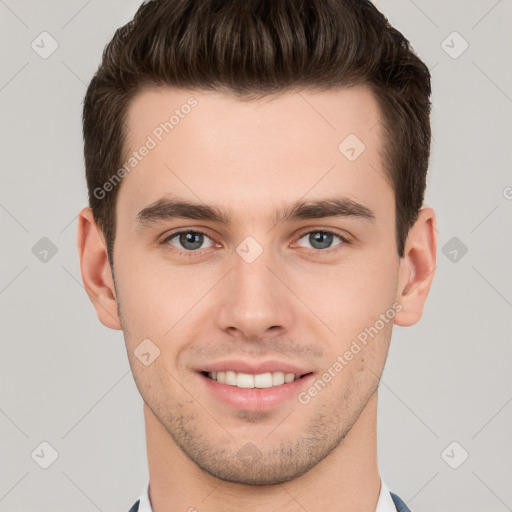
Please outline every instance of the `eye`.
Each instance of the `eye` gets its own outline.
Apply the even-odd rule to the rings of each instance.
[[[299,241],[305,239],[306,243],[311,244],[312,248],[316,250],[323,250],[331,248],[334,240],[336,238],[340,240],[340,243],[336,244],[334,247],[338,247],[339,245],[348,244],[348,240],[339,234],[331,231],[325,230],[314,230],[316,231],[311,231],[303,235],[299,238]],[[306,245],[298,244],[303,247],[309,247]]]
[[[216,246],[222,247],[215,242],[204,232],[197,230],[192,230],[188,229],[171,233],[159,243],[167,249],[179,255],[191,256],[202,254],[200,250],[211,248]],[[343,236],[335,232],[328,230],[315,230],[303,234],[298,240],[297,246],[313,249],[315,251],[326,252],[330,249],[336,251],[339,246],[350,244],[349,240]],[[333,245],[337,238],[339,243]]]
[[[213,240],[205,233],[200,231],[184,230],[186,231],[175,232],[164,239],[161,243],[171,245],[176,248],[180,252],[193,252],[202,249],[212,247],[214,244]],[[202,247],[206,239],[209,241],[209,245]]]

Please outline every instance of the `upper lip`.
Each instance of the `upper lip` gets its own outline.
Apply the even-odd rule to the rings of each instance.
[[[303,375],[311,372],[312,371],[291,363],[275,360],[257,361],[233,360],[225,360],[207,364],[198,371],[205,372],[230,371],[241,372],[251,374],[259,374],[280,371],[286,373],[292,373],[298,375]]]

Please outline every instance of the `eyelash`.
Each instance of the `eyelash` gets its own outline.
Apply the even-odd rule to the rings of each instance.
[[[202,250],[188,251],[178,249],[168,244],[169,241],[181,233],[188,233],[201,234],[213,240],[207,233],[199,229],[181,229],[183,230],[174,231],[159,243],[164,246],[166,250],[178,255],[181,255],[192,258],[202,254]],[[323,250],[319,249],[309,249],[317,254],[324,253],[332,254],[342,249],[344,245],[350,245],[351,242],[345,237],[337,232],[327,229],[314,229],[303,233],[296,240],[300,240],[306,235],[319,232],[332,235],[339,238],[342,242],[339,245],[332,248],[328,248]]]

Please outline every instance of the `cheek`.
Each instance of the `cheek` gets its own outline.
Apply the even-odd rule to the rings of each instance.
[[[118,262],[115,269],[117,286],[123,321],[123,329],[130,338],[129,343],[136,344],[145,338],[161,338],[172,325],[175,310],[180,309],[176,303],[183,294],[177,293],[174,288],[175,283],[169,283],[162,279],[160,272],[156,272],[149,262],[132,261],[127,259]]]
[[[201,338],[201,329],[204,324],[199,319],[204,312],[207,303],[206,296],[218,278],[213,270],[203,271],[199,279],[197,270],[182,268],[170,268],[163,259],[150,261],[150,258],[140,259],[132,258],[119,264],[118,277],[118,290],[122,316],[124,334],[127,350],[132,354],[144,340],[148,339],[155,343],[163,356],[159,361],[159,365],[168,365],[178,357],[180,353],[196,340]]]
[[[367,257],[362,255],[358,259],[336,267],[330,266],[316,272],[314,278],[310,276],[306,282],[302,281],[299,294],[318,318],[330,327],[337,339],[347,340],[357,335],[359,331],[374,324],[376,320],[392,306],[395,298],[396,281],[398,273],[398,260],[393,263],[392,259],[384,256]]]

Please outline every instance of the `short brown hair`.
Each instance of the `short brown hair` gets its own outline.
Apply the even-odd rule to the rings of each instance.
[[[123,163],[126,114],[130,100],[146,86],[163,86],[220,91],[246,100],[257,99],[272,94],[300,89],[323,90],[364,84],[370,87],[378,101],[384,125],[383,156],[384,166],[394,190],[396,213],[396,244],[398,255],[402,258],[408,231],[416,220],[423,203],[430,150],[430,74],[426,65],[416,56],[405,37],[390,24],[369,0],[152,0],[142,4],[131,21],[117,30],[104,51],[101,64],[89,85],[84,101],[83,116],[84,153],[89,202],[96,220],[105,236],[111,267],[116,229],[116,198],[122,183],[100,197],[95,192],[110,180]]]

